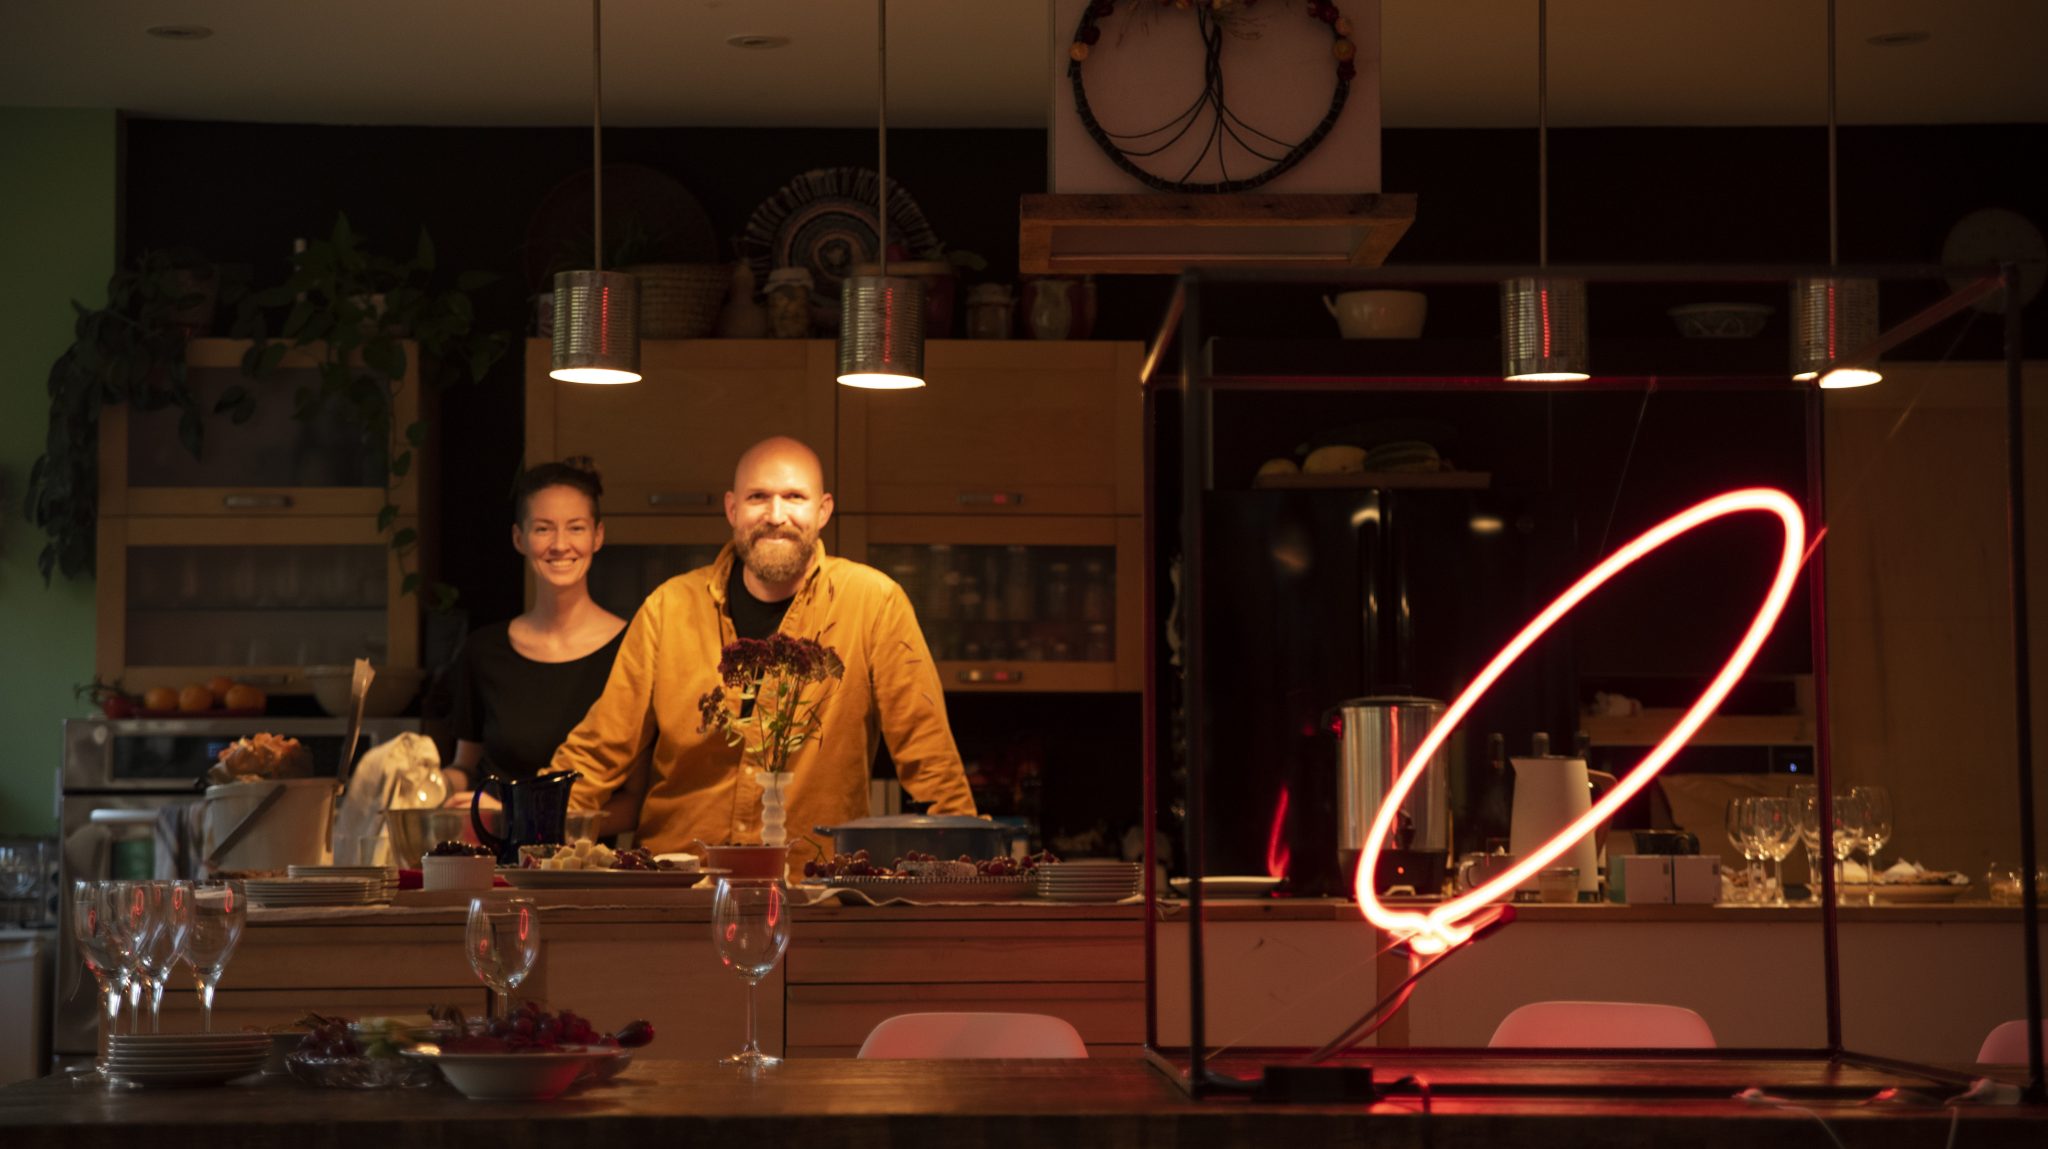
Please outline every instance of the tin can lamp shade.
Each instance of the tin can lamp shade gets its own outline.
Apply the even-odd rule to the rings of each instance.
[[[630,383],[640,381],[638,323],[639,295],[637,279],[629,273],[598,271],[568,271],[557,273],[554,283],[554,317],[551,378],[567,382],[594,384]]]
[[[1510,278],[1502,284],[1502,332],[1504,359],[1503,375],[1509,382],[1570,382],[1588,379],[1585,283],[1578,279],[1544,276]]]
[[[1795,280],[1791,289],[1792,367],[1794,380],[1815,381],[1821,389],[1843,389],[1872,385],[1883,377],[1873,364],[1841,364],[1838,359],[1872,343],[1878,335],[1877,285],[1874,280],[1842,277],[1812,277]]]
[[[924,387],[925,287],[920,279],[885,276],[854,276],[843,281],[841,289],[841,328],[838,344],[838,383],[857,388],[892,390]]]

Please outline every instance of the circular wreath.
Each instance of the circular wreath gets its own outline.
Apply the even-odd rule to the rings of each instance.
[[[1070,45],[1068,71],[1078,118],[1089,135],[1113,163],[1148,186],[1163,191],[1190,193],[1231,193],[1255,189],[1291,169],[1318,146],[1332,129],[1348,98],[1350,82],[1356,75],[1356,44],[1350,39],[1352,24],[1330,0],[1306,0],[1306,14],[1329,28],[1337,82],[1326,114],[1305,138],[1291,146],[1245,123],[1226,107],[1220,57],[1226,21],[1258,4],[1258,0],[1131,0],[1132,5],[1149,3],[1194,12],[1204,45],[1204,85],[1194,104],[1161,127],[1146,132],[1127,134],[1107,132],[1096,119],[1086,94],[1081,68],[1102,36],[1101,21],[1115,12],[1118,0],[1094,0],[1085,9]],[[1142,169],[1131,157],[1156,155],[1177,143],[1198,122],[1203,106],[1213,104],[1214,119],[1206,143],[1178,181]],[[1267,168],[1249,176],[1231,179],[1220,150],[1225,135],[1250,154],[1271,163]],[[1214,150],[1224,178],[1213,182],[1191,182],[1186,179]],[[1145,150],[1130,151],[1118,141],[1144,140],[1173,130],[1166,142]],[[1283,152],[1268,155],[1239,132],[1248,133]]]

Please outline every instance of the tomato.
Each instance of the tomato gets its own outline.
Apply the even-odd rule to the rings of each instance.
[[[133,700],[124,695],[114,694],[101,699],[100,706],[105,716],[110,719],[123,719],[133,717],[137,709]]]

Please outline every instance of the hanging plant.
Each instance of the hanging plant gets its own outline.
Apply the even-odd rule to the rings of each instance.
[[[293,271],[284,283],[249,295],[233,332],[252,341],[242,367],[254,381],[271,377],[292,347],[308,352],[317,362],[318,384],[298,387],[292,399],[297,417],[308,418],[335,403],[358,430],[375,466],[384,473],[384,502],[377,519],[403,569],[402,594],[421,590],[422,575],[413,567],[419,539],[413,527],[398,528],[393,491],[415,466],[428,438],[424,422],[395,427],[393,397],[408,368],[406,338],[417,342],[422,358],[421,378],[428,385],[481,380],[510,346],[510,333],[477,331],[470,294],[498,278],[490,272],[462,271],[451,290],[430,285],[437,261],[430,237],[422,229],[411,258],[403,261],[369,251],[343,215],[327,239],[311,241],[293,255]],[[214,408],[239,421],[252,413],[257,396],[249,385],[226,389]],[[442,610],[454,604],[455,589],[439,583],[430,590],[429,607]],[[272,335],[273,312],[284,312]]]
[[[99,486],[99,428],[101,411],[109,405],[129,404],[142,412],[177,407],[179,441],[196,458],[202,454],[204,431],[201,412],[186,383],[185,346],[190,337],[203,332],[215,289],[231,300],[236,293],[232,285],[221,285],[210,266],[190,251],[144,253],[132,270],[119,271],[109,280],[105,305],[94,310],[74,301],[74,341],[51,367],[47,383],[51,404],[44,452],[31,467],[23,514],[47,536],[37,564],[46,586],[57,573],[69,580],[89,580],[95,573]]]

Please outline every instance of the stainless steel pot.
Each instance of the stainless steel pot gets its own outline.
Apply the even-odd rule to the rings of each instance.
[[[1334,708],[1341,717],[1339,781],[1338,853],[1347,873],[1355,867],[1362,844],[1394,777],[1443,715],[1444,703],[1433,699],[1399,696],[1356,698]],[[1449,803],[1448,753],[1440,746],[1405,801],[1386,847],[1448,854],[1451,843]]]
[[[977,860],[1005,856],[1011,828],[980,818],[967,816],[891,815],[863,818],[832,827],[816,826],[816,832],[831,837],[835,854],[850,854],[865,848],[873,861],[885,864],[914,850],[943,859],[955,859],[965,855]]]

